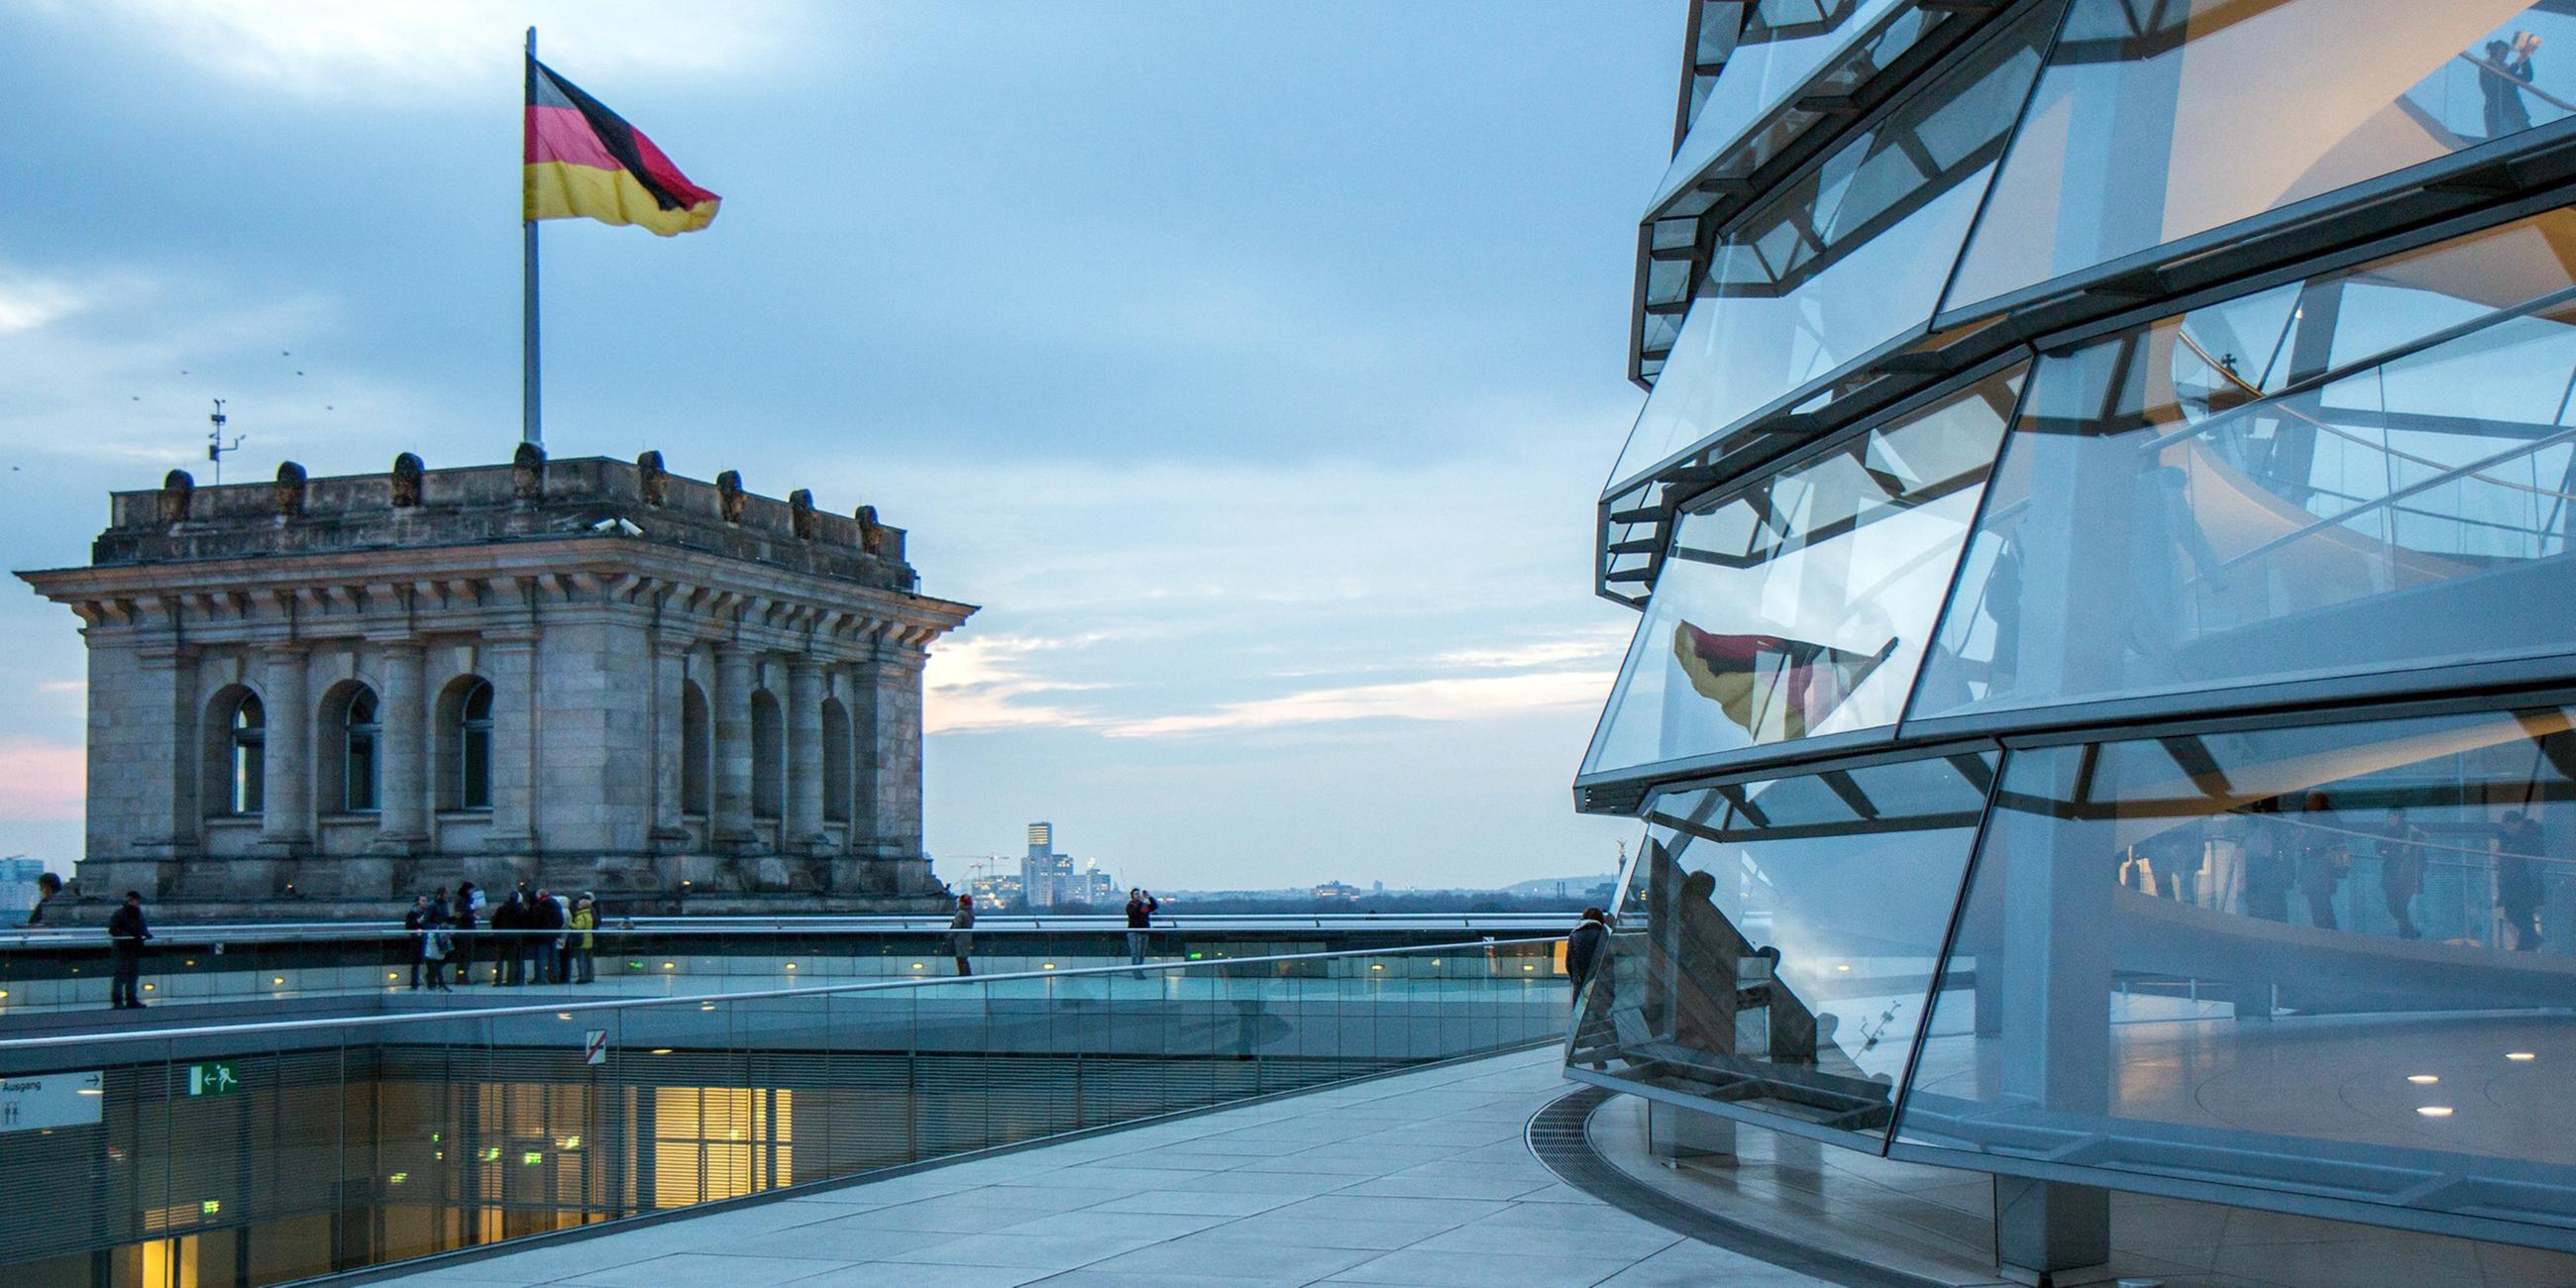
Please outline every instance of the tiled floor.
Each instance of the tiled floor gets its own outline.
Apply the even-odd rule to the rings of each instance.
[[[405,1276],[400,1284],[498,1288],[551,1284],[643,1288],[723,1288],[759,1284],[883,1284],[911,1288],[1164,1288],[1343,1284],[1541,1288],[1810,1288],[1821,1281],[1676,1235],[1563,1186],[1530,1155],[1521,1136],[1529,1115],[1567,1089],[1551,1049],[1390,1078],[908,1175]]]

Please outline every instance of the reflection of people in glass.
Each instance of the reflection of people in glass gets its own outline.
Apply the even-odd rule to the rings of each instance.
[[[2292,884],[2293,843],[2278,815],[2278,800],[2267,798],[2248,806],[2244,842],[2244,911],[2247,915],[2286,923],[2288,916],[2288,893]]]
[[[1679,929],[1674,996],[1674,1040],[1689,1050],[1728,1055],[1735,1053],[1737,998],[1744,959],[1752,953],[1749,944],[1713,900],[1717,878],[1705,869],[1691,871],[1684,877],[1675,907]]]
[[[2541,901],[2540,857],[2545,846],[2543,828],[2521,811],[2511,811],[2504,815],[2497,862],[2498,902],[2503,912],[2505,923],[2512,931],[2515,951],[2536,951],[2543,943],[2537,916]]]
[[[2532,58],[2542,39],[2531,31],[2515,32],[2510,42],[2495,39],[2486,43],[2477,78],[2483,101],[2483,123],[2489,139],[2527,129],[2533,124],[2521,91],[2533,82]]]
[[[2310,792],[2303,801],[2300,833],[2297,839],[2296,875],[2314,926],[2325,929],[2338,929],[2333,899],[2349,859],[2341,839],[2334,833],[2334,818],[2328,798],[2323,792]]]
[[[2190,577],[2215,585],[2221,574],[2221,563],[2191,507],[2188,475],[2178,466],[2162,465],[2147,470],[2138,480],[2131,551],[2131,593],[2135,596],[2133,646],[2144,657],[2168,662],[2173,649],[2172,641],[2188,638],[2192,631],[2186,575],[2176,555],[2188,560]]]
[[[2197,890],[2197,902],[2201,907],[2220,912],[2235,913],[2243,910],[2244,846],[2252,825],[2238,814],[2218,814],[2205,819],[2202,828],[2207,871]]]
[[[2424,866],[2423,845],[2425,833],[2407,823],[2402,809],[2392,807],[2387,811],[2377,844],[2380,883],[2387,912],[2395,923],[2400,939],[2421,939],[2421,932],[2411,918],[2411,904],[2421,892]]]

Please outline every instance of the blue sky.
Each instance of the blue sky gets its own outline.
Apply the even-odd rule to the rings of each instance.
[[[518,428],[518,42],[533,22],[549,64],[630,118],[725,204],[712,229],[673,240],[577,221],[544,226],[548,446],[557,457],[662,450],[674,470],[703,479],[730,467],[768,496],[807,486],[833,510],[868,502],[907,529],[928,592],[986,606],[931,664],[927,845],[953,880],[973,854],[1016,851],[1025,821],[1051,818],[1065,849],[1150,885],[1212,887],[1344,879],[1445,886],[1608,869],[1623,826],[1573,815],[1567,786],[1635,617],[1588,594],[1591,502],[1643,396],[1621,378],[1635,218],[1667,155],[1683,6],[1676,0],[1567,3],[590,4],[87,1],[0,9],[19,111],[0,148],[14,196],[0,215],[0,540],[13,569],[81,563],[113,490],[203,465],[206,400],[223,396],[246,443],[226,477],[260,479],[291,458],[317,475],[380,470],[406,449],[437,467],[504,460]],[[74,618],[12,582],[0,611],[0,849],[65,862],[77,851],[84,670]]]

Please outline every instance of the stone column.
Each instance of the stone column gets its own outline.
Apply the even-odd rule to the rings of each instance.
[[[922,854],[921,781],[921,679],[926,656],[918,646],[887,641],[878,643],[869,661],[860,669],[854,691],[855,752],[860,757],[852,823],[855,853],[876,869],[864,878],[871,889],[908,894],[936,888]]]
[[[174,645],[140,647],[135,655],[136,681],[135,701],[148,715],[131,731],[140,741],[137,827],[129,848],[139,857],[165,861],[197,854],[201,824],[196,795],[196,775],[203,752],[201,713],[196,710],[197,662],[193,652]]]
[[[307,699],[308,648],[300,642],[265,645],[260,651],[263,713],[263,804],[260,853],[273,858],[298,858],[309,849],[312,833],[311,789],[314,771],[309,747],[316,716]]]
[[[820,663],[809,654],[798,654],[789,660],[788,706],[784,721],[787,738],[786,811],[781,849],[810,854],[823,854],[826,844],[823,828],[824,760],[822,742],[823,675]]]
[[[687,836],[684,824],[684,739],[683,726],[686,639],[657,635],[652,642],[651,701],[651,805],[649,841],[656,852],[671,853],[684,848]]]
[[[427,844],[428,835],[427,717],[424,690],[425,647],[415,641],[400,641],[382,645],[380,675],[383,687],[379,705],[379,831],[370,851],[380,855],[409,855]]]
[[[726,644],[716,648],[716,691],[712,698],[713,748],[713,796],[709,832],[709,848],[721,852],[741,852],[755,847],[758,840],[752,817],[753,758],[750,703],[753,680],[754,654],[736,645]]]
[[[532,856],[538,852],[535,779],[536,749],[533,717],[537,638],[533,630],[505,635],[486,632],[482,659],[486,678],[495,688],[490,732],[492,821],[483,846],[488,853]]]

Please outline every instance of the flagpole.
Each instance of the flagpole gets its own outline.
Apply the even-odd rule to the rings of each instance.
[[[523,210],[523,443],[542,447],[539,320],[538,251],[538,223]],[[526,36],[525,91],[523,97],[522,127],[525,131],[525,104],[534,102],[536,67],[536,28],[529,27]]]

